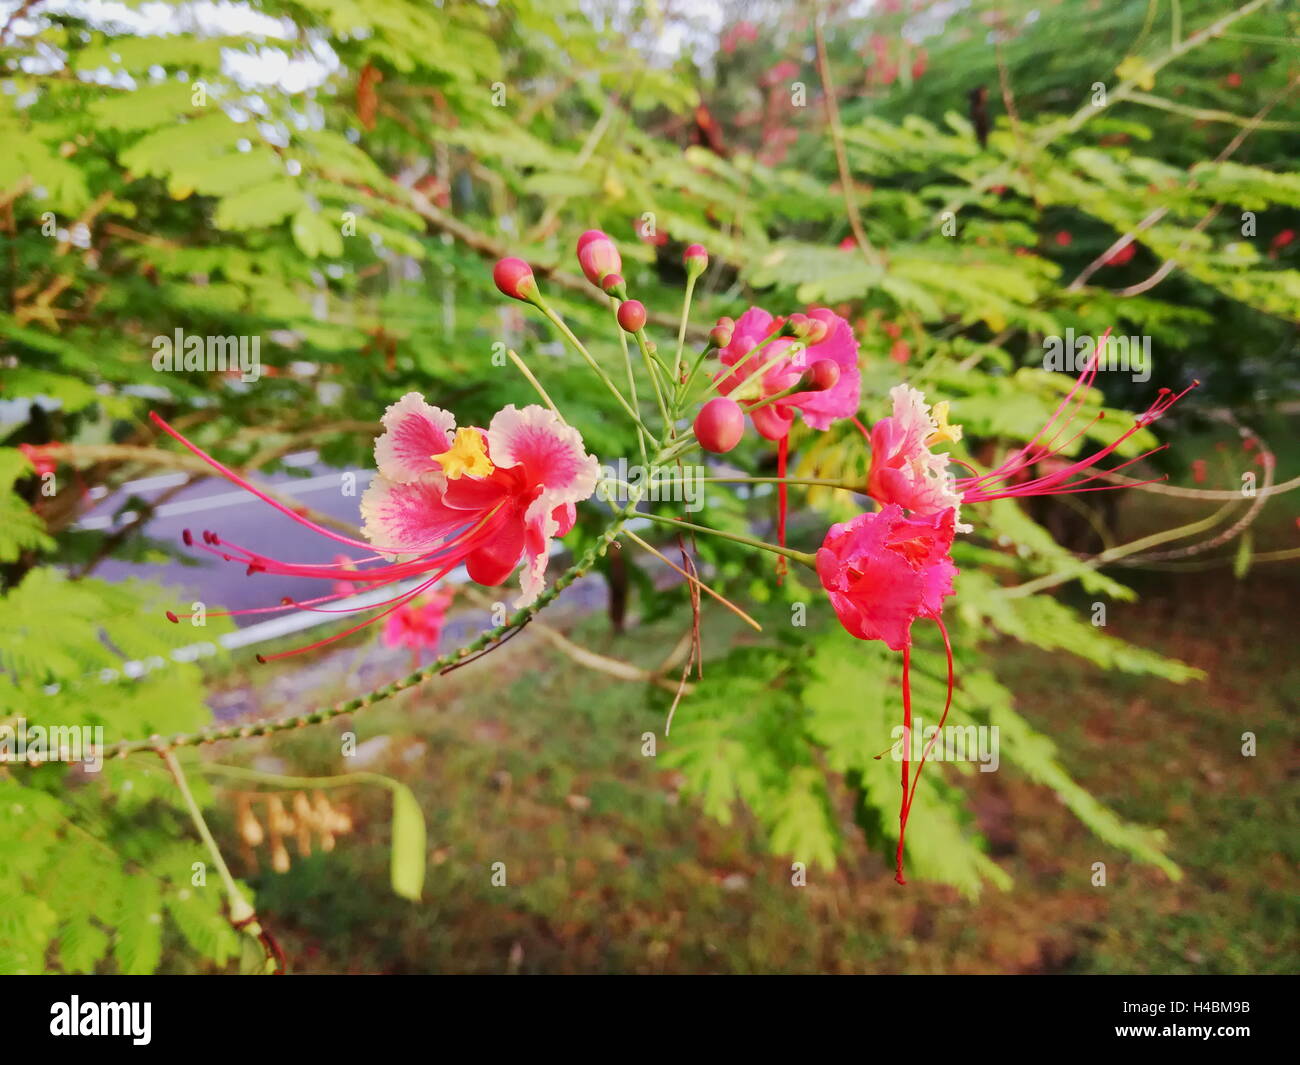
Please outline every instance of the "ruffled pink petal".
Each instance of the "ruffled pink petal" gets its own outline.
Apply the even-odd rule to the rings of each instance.
[[[877,512],[862,514],[849,522],[833,525],[816,557],[818,575],[843,626],[856,638],[881,640],[895,651],[910,646],[910,628],[918,616],[939,617],[945,597],[953,594],[952,583],[957,571],[949,556],[955,525],[955,511],[923,518],[905,518],[901,507],[890,503]]]
[[[450,445],[455,427],[455,415],[427,403],[419,393],[409,392],[388,407],[381,420],[386,430],[376,441],[374,452],[379,473],[388,480],[397,483],[410,483],[429,473],[441,474],[441,468],[431,457],[446,451]]]
[[[520,410],[509,404],[493,417],[487,436],[490,457],[496,466],[519,469],[527,486],[541,486],[551,508],[564,503],[575,503],[588,499],[594,492],[599,475],[599,462],[586,453],[581,435],[578,430],[564,423],[554,412],[537,405],[530,405]]]
[[[362,534],[382,553],[392,555],[425,553],[445,537],[474,520],[473,514],[446,506],[443,500],[445,481],[439,476],[428,474],[412,483],[396,483],[382,476],[375,476],[362,496],[360,509],[363,520]]]

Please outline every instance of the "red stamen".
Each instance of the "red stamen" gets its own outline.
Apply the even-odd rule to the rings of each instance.
[[[905,645],[903,649],[902,680],[903,715],[903,751],[901,775],[902,793],[900,801],[899,826],[899,835],[896,853],[896,882],[904,886],[907,882],[904,875],[904,837],[909,811],[909,779],[912,718],[910,684],[910,645]]]

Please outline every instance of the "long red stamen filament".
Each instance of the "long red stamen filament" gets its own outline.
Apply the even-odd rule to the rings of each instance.
[[[902,680],[903,720],[903,751],[901,775],[902,795],[900,800],[899,831],[896,855],[896,882],[903,886],[907,883],[904,874],[904,837],[909,811],[908,797],[909,793],[910,752],[912,721],[910,682],[910,645],[905,645],[903,649]]]
[[[194,444],[173,428],[155,412],[150,411],[150,419],[166,433],[233,483],[247,490],[296,522],[340,543],[367,550],[373,550],[375,546],[330,530],[311,521],[287,506],[271,498],[242,477]]]
[[[942,733],[951,707],[954,691],[954,662],[952,648],[948,632],[940,617],[935,614],[934,619],[941,633],[945,647],[947,663],[947,690],[945,706],[936,731],[924,750],[915,772],[911,790],[906,801],[909,814],[925,762]]]
[[[386,617],[425,591],[448,573],[456,565],[453,564],[436,573],[414,588],[398,597],[396,602],[380,613],[370,617],[340,632],[301,647],[271,655],[257,655],[258,661],[264,663],[303,654],[338,641]]]

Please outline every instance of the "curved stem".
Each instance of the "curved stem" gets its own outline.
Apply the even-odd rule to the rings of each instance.
[[[787,557],[812,568],[816,567],[816,559],[812,554],[778,546],[759,539],[741,534],[728,532],[648,512],[636,511],[635,516],[656,522],[714,536]]]

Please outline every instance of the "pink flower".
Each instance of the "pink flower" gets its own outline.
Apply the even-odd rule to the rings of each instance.
[[[339,583],[332,593],[305,600],[286,599],[278,606],[231,612],[256,615],[299,608],[328,614],[383,608],[350,628],[307,646],[270,657],[298,654],[338,640],[413,603],[461,563],[474,581],[491,587],[505,581],[522,558],[525,562],[516,608],[531,604],[542,590],[552,537],[562,537],[574,526],[576,504],[593,494],[599,469],[596,459],[586,453],[580,434],[542,406],[506,407],[494,416],[488,429],[456,428],[453,414],[427,404],[418,393],[408,393],[386,410],[374,453],[380,470],[361,499],[364,541],[328,529],[273,499],[183,437],[155,413],[152,421],[227,478],[297,523],[363,554],[327,564],[286,562],[249,550],[205,530],[201,550],[246,566],[249,574],[263,572]],[[349,597],[357,589],[386,589],[399,582],[408,588],[366,606],[331,608],[318,605]],[[187,546],[195,543],[188,529],[182,534]]]
[[[895,504],[919,515],[932,515],[950,510],[955,517],[962,498],[955,486],[955,478],[948,469],[949,454],[931,450],[934,445],[961,440],[961,426],[950,426],[947,421],[947,402],[938,404],[933,412],[920,391],[901,383],[891,390],[892,414],[878,421],[870,431],[871,461],[866,492],[882,504]],[[957,524],[957,531],[970,531],[970,527]]]
[[[895,652],[910,647],[912,625],[918,617],[940,618],[944,598],[953,594],[953,578],[959,572],[949,556],[955,529],[955,511],[951,509],[922,517],[906,517],[900,505],[890,503],[879,511],[860,514],[848,522],[832,525],[816,558],[817,572],[841,623],[850,634],[862,640],[880,639]]]
[[[426,648],[432,651],[437,649],[448,609],[454,596],[454,588],[446,587],[439,590],[427,599],[412,601],[388,616],[383,630],[383,642],[390,647],[404,647],[414,650]]]
[[[383,554],[420,554],[432,550],[454,530],[469,524],[481,530],[464,560],[471,579],[488,587],[503,583],[524,555],[528,557],[515,607],[528,606],[542,591],[551,538],[566,535],[575,521],[575,504],[592,496],[600,468],[595,458],[586,454],[580,434],[548,409],[534,405],[518,410],[511,404],[495,415],[488,429],[456,428],[453,414],[427,404],[418,393],[409,393],[387,409],[382,422],[388,431],[375,443],[378,472],[362,498],[363,533]]]
[[[780,392],[798,385],[804,373],[820,360],[828,360],[839,368],[839,378],[829,390],[795,392],[751,412],[756,429],[769,440],[781,440],[788,435],[797,411],[812,429],[827,430],[834,420],[852,416],[859,406],[860,378],[857,362],[858,343],[846,321],[826,308],[809,310],[810,343],[791,353],[797,338],[780,335],[785,322],[754,306],[737,320],[730,343],[718,353],[725,368],[716,375],[720,392],[737,400],[747,409]]]

